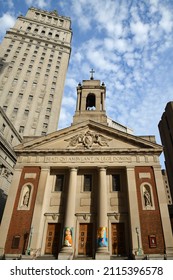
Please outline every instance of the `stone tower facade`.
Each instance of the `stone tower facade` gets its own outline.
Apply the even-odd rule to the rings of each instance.
[[[1,105],[7,116],[21,136],[40,136],[55,131],[57,128],[59,118],[65,79],[71,51],[71,41],[72,35],[70,18],[58,15],[57,11],[48,12],[40,10],[34,8],[30,8],[25,16],[19,16],[14,26],[6,34],[2,42],[0,49],[0,95]]]

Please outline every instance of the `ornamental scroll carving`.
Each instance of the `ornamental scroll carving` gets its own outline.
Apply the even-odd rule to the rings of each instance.
[[[73,137],[66,140],[66,141],[70,142],[69,143],[68,147],[76,147],[81,145],[85,147],[83,148],[89,149],[93,147],[94,145],[103,146],[108,146],[108,142],[112,140],[112,139],[107,138],[104,136],[100,134],[93,132],[89,130],[87,132],[78,134]]]

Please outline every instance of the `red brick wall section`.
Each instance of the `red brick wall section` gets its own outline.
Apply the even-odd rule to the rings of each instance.
[[[158,199],[153,169],[152,167],[136,167],[135,170],[136,175],[137,193],[139,210],[140,222],[141,229],[142,243],[142,247],[143,249],[145,254],[163,254],[164,252],[164,239],[161,220],[160,212],[159,208]],[[145,183],[149,183],[152,187],[153,195],[154,198],[155,210],[143,210],[142,205],[142,200],[140,188],[141,184],[145,182]],[[157,248],[150,248],[149,243],[149,235],[155,235],[156,239]],[[139,173],[150,173],[150,178],[141,178],[140,180]]]
[[[5,254],[20,254],[24,253],[27,247],[28,240],[31,226],[32,219],[34,208],[37,191],[40,174],[40,167],[24,167],[21,176],[16,197],[13,211],[9,228],[5,247]],[[17,210],[18,207],[22,186],[27,183],[31,183],[34,186],[31,198],[31,202],[29,210]],[[15,236],[20,236],[20,239],[19,248],[17,249],[12,248],[12,243],[14,235]],[[26,178],[25,180],[25,173],[33,173],[37,174],[35,178]]]

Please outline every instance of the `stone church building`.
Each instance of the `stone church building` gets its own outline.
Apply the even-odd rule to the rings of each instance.
[[[91,76],[90,80],[85,80],[77,86],[77,96],[76,109],[71,126],[41,137],[25,138],[22,144],[16,146],[15,151],[18,157],[13,179],[0,230],[0,251],[1,255],[17,257],[36,256],[47,258],[54,256],[58,259],[76,259],[80,258],[107,259],[125,258],[142,259],[173,259],[173,240],[159,158],[163,148],[156,143],[154,136],[134,136],[119,124],[119,129],[109,125],[105,109],[106,89],[105,85]]]

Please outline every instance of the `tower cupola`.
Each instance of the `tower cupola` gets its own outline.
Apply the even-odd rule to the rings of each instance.
[[[94,71],[93,69],[90,71],[91,75],[90,80],[83,80],[82,84],[80,83],[78,84],[77,89],[77,96],[76,109],[75,114],[73,118],[73,124],[79,123],[90,119],[104,124],[107,124],[107,118],[105,108],[106,88],[104,83],[101,83],[100,80],[94,80]]]

